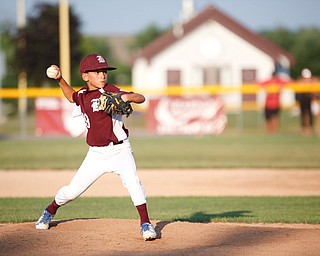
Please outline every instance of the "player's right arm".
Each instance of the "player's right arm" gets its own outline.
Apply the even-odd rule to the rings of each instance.
[[[61,75],[61,78],[57,80],[61,89],[62,90],[64,95],[69,102],[73,103],[74,101],[73,102],[73,98],[72,96],[75,91],[64,79]]]
[[[58,66],[54,65],[52,65],[57,71],[58,69],[58,74],[54,79],[58,82],[61,89],[64,95],[69,102],[74,103],[73,98],[72,96],[75,91],[64,79],[62,76],[62,74],[61,70]]]

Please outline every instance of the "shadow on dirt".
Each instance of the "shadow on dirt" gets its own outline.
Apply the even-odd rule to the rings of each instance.
[[[157,237],[159,240],[162,236],[162,231],[165,226],[173,222],[170,221],[160,221],[156,223],[155,229],[157,233]]]
[[[253,216],[248,214],[252,212],[247,210],[243,210],[241,211],[234,211],[226,212],[215,214],[209,214],[202,212],[196,212],[189,216],[191,217],[173,219],[175,220],[171,221],[161,221],[157,222],[155,228],[158,235],[158,238],[161,238],[162,234],[162,230],[163,230],[165,226],[171,223],[179,221],[185,222],[198,223],[210,223],[214,219],[234,218],[243,217],[251,217]]]
[[[80,220],[94,220],[99,218],[73,218],[71,219],[55,220],[51,221],[50,224],[49,228],[57,227],[59,224],[64,223],[75,221]]]
[[[189,216],[190,217],[182,218],[178,218],[174,220],[176,221],[181,221],[205,223],[209,223],[214,219],[234,218],[245,217],[252,217],[252,215],[247,215],[252,212],[247,210],[246,210],[243,210],[239,211],[233,211],[220,213],[214,214],[209,214],[202,212],[196,212]]]

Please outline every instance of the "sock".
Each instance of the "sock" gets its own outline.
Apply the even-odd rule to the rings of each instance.
[[[55,202],[55,199],[46,209],[49,213],[55,215],[57,211],[60,206]]]
[[[146,222],[150,223],[150,222],[149,218],[146,204],[144,204],[136,206],[137,209],[140,217],[140,225],[141,225]]]

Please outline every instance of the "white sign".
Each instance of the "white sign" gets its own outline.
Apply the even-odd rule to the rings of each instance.
[[[221,99],[217,97],[198,97],[166,97],[150,101],[149,111],[153,111],[148,116],[149,127],[151,131],[160,134],[221,134],[225,129],[227,122],[227,116],[224,114],[223,103]]]

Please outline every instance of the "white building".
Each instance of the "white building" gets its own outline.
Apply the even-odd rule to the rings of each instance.
[[[187,6],[189,20],[183,17],[184,22],[175,24],[172,30],[164,34],[146,47],[134,58],[132,70],[132,85],[139,89],[158,89],[173,85],[185,87],[201,87],[205,85],[229,87],[240,86],[269,78],[275,68],[275,63],[281,64],[282,68],[288,70],[294,61],[293,56],[273,43],[246,28],[213,6],[209,6],[200,13],[192,15],[190,11],[190,2]],[[239,95],[229,95],[226,99],[227,104],[241,104],[243,96]]]

